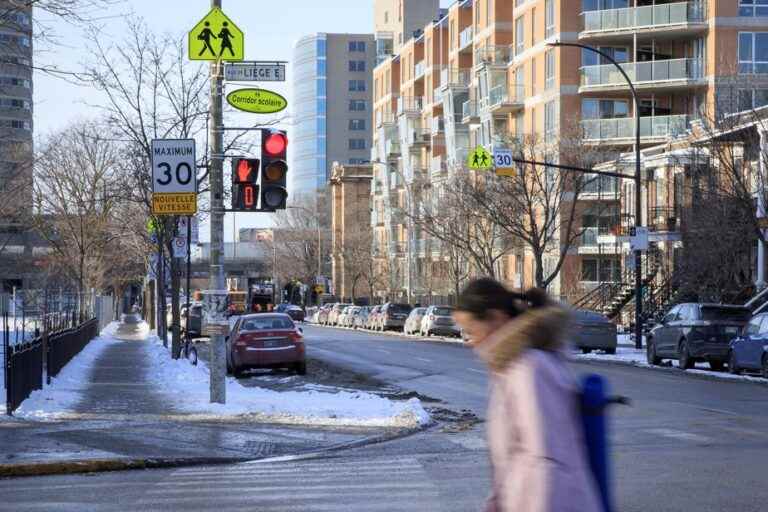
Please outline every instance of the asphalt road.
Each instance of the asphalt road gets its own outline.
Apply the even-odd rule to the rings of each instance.
[[[76,476],[0,480],[0,510],[88,511],[93,510],[169,510],[350,511],[480,511],[487,490],[489,475],[482,423],[465,429],[452,430],[439,427],[405,439],[336,453],[324,459],[260,464]],[[573,365],[575,375],[597,372],[607,377],[615,392],[632,398],[632,407],[617,407],[611,413],[617,511],[767,511],[768,437],[768,385],[698,379],[677,370],[657,370],[580,362]],[[484,417],[487,379],[484,367],[464,345],[421,341],[384,335],[305,326],[309,356],[352,371],[368,374],[381,380],[441,401],[426,404],[455,410],[467,408]]]

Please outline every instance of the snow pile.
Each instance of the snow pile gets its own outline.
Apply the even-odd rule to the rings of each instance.
[[[52,384],[48,386],[44,384],[43,389],[34,391],[21,405],[14,413],[17,417],[24,417],[42,420],[58,419],[72,413],[88,386],[93,365],[104,349],[111,345],[122,342],[113,338],[112,336],[118,325],[114,322],[105,328],[100,335],[85,346],[83,350],[64,367],[56,378],[52,379]]]
[[[156,336],[151,336],[145,347],[151,368],[149,372],[150,377],[164,393],[167,400],[178,411],[194,415],[198,417],[246,416],[257,421],[290,424],[341,426],[411,427],[428,424],[431,420],[418,399],[411,399],[405,402],[396,402],[370,393],[342,391],[334,393],[315,391],[293,391],[279,392],[265,389],[244,387],[235,378],[227,377],[227,404],[209,404],[209,369],[204,365],[192,366],[187,360],[172,360],[167,350]]]
[[[652,366],[647,363],[646,353],[645,349],[628,348],[619,346],[616,354],[606,354],[598,352],[594,352],[589,354],[573,354],[577,360],[607,361],[639,367],[663,369],[679,369],[678,360],[671,360],[671,366]],[[726,371],[715,372],[710,369],[708,363],[704,362],[697,362],[695,369],[686,370],[686,373],[702,375],[725,380],[733,380],[768,383],[764,378],[745,375],[737,375],[731,374]],[[666,364],[669,360],[665,359]]]

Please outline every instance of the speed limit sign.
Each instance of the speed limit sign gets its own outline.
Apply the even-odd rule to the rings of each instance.
[[[197,210],[197,195],[195,139],[154,139],[151,146],[152,154],[152,213],[156,215],[194,215]]]
[[[512,152],[512,150],[503,148],[494,148],[493,155],[495,169],[496,175],[503,176],[514,177],[516,174]]]

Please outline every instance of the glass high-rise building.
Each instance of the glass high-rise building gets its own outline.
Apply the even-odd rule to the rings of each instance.
[[[359,164],[369,161],[372,137],[371,115],[372,109],[372,72],[375,65],[376,52],[373,34],[333,34],[319,33],[302,38],[294,48],[292,81],[293,97],[292,117],[293,121],[289,192],[291,204],[313,205],[319,194],[326,195],[328,188],[328,180],[334,161],[343,164]]]

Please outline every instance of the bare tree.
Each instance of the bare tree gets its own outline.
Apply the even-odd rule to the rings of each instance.
[[[73,281],[81,295],[90,288],[101,288],[104,283],[104,273],[107,263],[104,259],[107,248],[121,236],[122,222],[116,214],[122,191],[117,169],[118,153],[115,146],[102,138],[103,127],[92,121],[72,125],[53,135],[46,141],[36,162],[35,179],[36,228],[51,246],[58,264]]]

